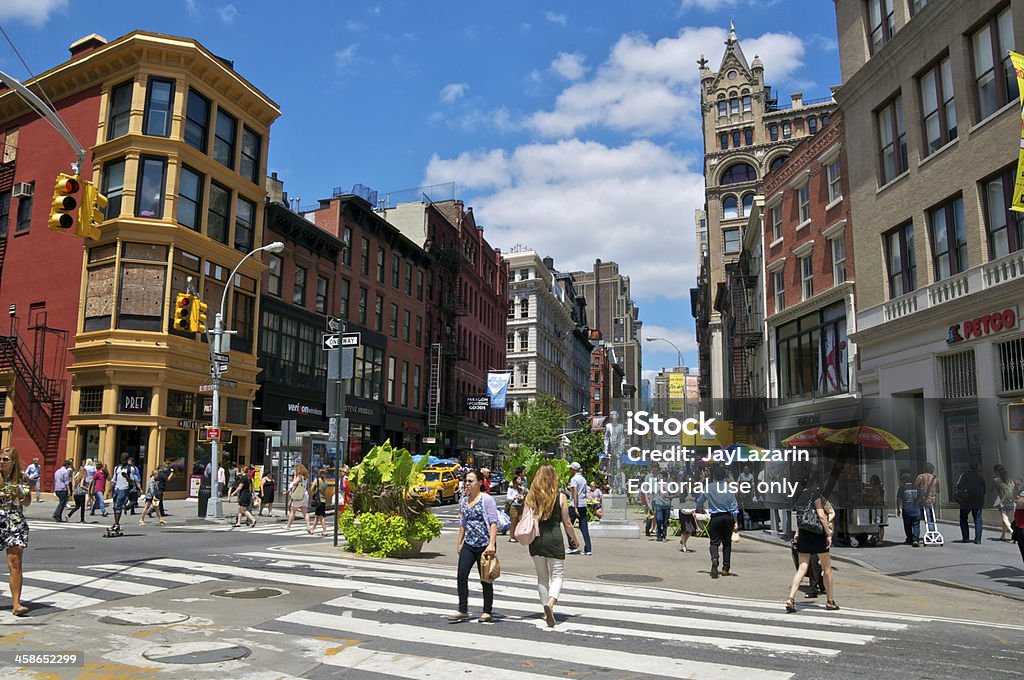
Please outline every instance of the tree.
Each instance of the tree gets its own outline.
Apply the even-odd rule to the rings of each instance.
[[[583,428],[568,436],[569,442],[566,452],[573,462],[579,462],[584,476],[590,479],[597,475],[599,468],[600,456],[603,451],[603,438],[600,432],[594,431],[587,422]]]
[[[505,423],[500,434],[511,444],[524,445],[535,451],[542,452],[550,450],[558,445],[560,432],[566,421],[566,412],[560,403],[551,395],[542,394],[534,401],[526,403],[519,412],[507,414]]]

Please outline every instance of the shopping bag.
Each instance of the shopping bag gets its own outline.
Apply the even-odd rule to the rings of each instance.
[[[527,545],[531,544],[539,535],[539,527],[535,516],[532,509],[529,505],[524,505],[523,511],[517,524],[513,536],[520,544]]]
[[[480,574],[481,582],[486,583],[492,583],[499,578],[501,573],[499,560],[496,554],[489,555],[485,552],[481,557],[480,568]]]
[[[511,525],[511,520],[508,514],[503,509],[497,508],[498,528],[499,533],[504,535],[509,529]]]

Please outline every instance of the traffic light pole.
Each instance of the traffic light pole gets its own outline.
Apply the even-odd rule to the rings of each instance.
[[[85,160],[86,152],[82,146],[53,109],[16,79],[0,70],[0,82],[10,88],[38,114],[48,121],[63,138],[67,141],[74,151],[76,159],[72,166],[74,174],[78,175]]]
[[[335,421],[335,435],[334,439],[335,455],[335,481],[336,485],[334,497],[335,511],[334,515],[333,542],[334,547],[338,547],[339,537],[339,513],[338,509],[343,498],[344,490],[341,483],[341,470],[344,465],[345,454],[348,447],[347,428],[341,427],[346,416],[345,393],[342,372],[343,360],[342,355],[346,350],[341,347],[334,351],[335,357],[336,380],[333,386],[338,414],[332,416]],[[346,322],[341,319],[339,333],[344,334],[346,327]]]

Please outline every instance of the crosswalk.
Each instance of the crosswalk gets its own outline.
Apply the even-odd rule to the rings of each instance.
[[[105,606],[112,601],[161,593],[179,587],[231,579],[238,582],[314,588],[323,598],[318,604],[293,610],[246,629],[314,640],[348,637],[360,642],[340,650],[312,647],[302,652],[325,664],[366,671],[369,677],[435,678],[473,673],[506,680],[532,680],[570,673],[585,677],[619,677],[738,678],[742,680],[784,680],[809,664],[836,664],[846,657],[876,657],[890,644],[908,644],[907,636],[922,635],[921,626],[943,621],[934,617],[851,610],[827,613],[820,607],[806,607],[797,615],[786,614],[777,601],[735,598],[595,582],[567,584],[556,610],[558,625],[550,630],[542,620],[534,578],[505,573],[495,585],[494,623],[449,624],[445,617],[458,608],[454,567],[319,554],[288,549],[267,549],[238,553],[222,559],[197,560],[166,557],[69,569],[26,570],[24,597],[36,615],[53,611]],[[479,585],[471,584],[471,610],[479,606]],[[1024,635],[1024,626],[1000,626],[1005,636],[1009,627]],[[0,600],[8,594],[5,583],[0,584]],[[0,615],[0,623],[15,623],[12,617]]]

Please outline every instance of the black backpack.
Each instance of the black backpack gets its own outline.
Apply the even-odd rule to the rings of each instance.
[[[797,516],[797,525],[799,529],[817,534],[825,533],[821,522],[814,504],[814,498],[812,497],[807,506],[803,508]]]
[[[954,499],[960,506],[970,506],[974,500],[974,496],[972,490],[967,487],[964,483],[965,480],[963,474],[958,481],[953,494]]]

